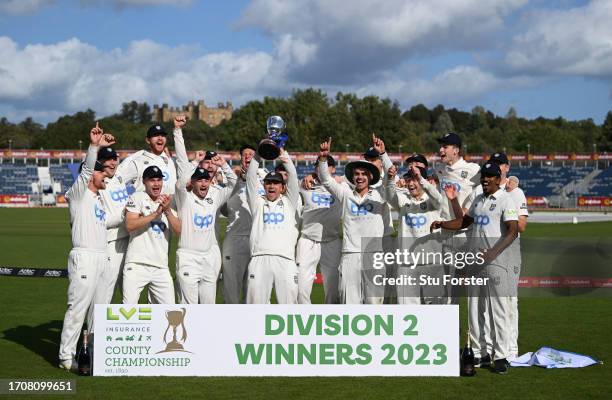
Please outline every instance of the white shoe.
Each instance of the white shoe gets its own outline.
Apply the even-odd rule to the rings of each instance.
[[[61,369],[67,370],[68,371],[75,372],[77,369],[77,364],[75,360],[73,359],[69,359],[71,360],[60,360],[59,367]]]

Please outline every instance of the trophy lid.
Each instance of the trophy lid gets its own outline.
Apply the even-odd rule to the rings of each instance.
[[[283,120],[280,116],[272,116],[267,119],[267,130],[269,134],[283,132],[281,131],[285,128],[285,124]]]

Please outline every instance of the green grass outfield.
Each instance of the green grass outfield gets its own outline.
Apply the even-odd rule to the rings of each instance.
[[[242,399],[271,398],[354,398],[454,398],[611,398],[612,368],[607,364],[572,370],[546,370],[538,368],[512,369],[508,375],[502,377],[481,369],[475,378],[159,378],[82,378],[56,368],[60,332],[66,300],[67,279],[0,277],[0,304],[2,308],[0,323],[0,378],[77,379],[77,398],[211,398],[238,398]],[[612,359],[612,297],[590,291],[569,297],[566,293],[549,292],[547,296],[523,296],[520,301],[520,352],[533,351],[544,345],[586,354],[608,362]],[[565,224],[532,224],[524,237],[524,270],[533,276],[550,276],[556,273],[553,267],[561,257],[572,259],[572,267],[564,266],[561,272],[575,276],[611,276],[612,260],[608,246],[612,237],[612,223],[582,223],[577,225]],[[64,267],[70,246],[69,218],[67,209],[0,209],[0,266]],[[322,285],[315,285],[313,300],[320,303],[322,297]],[[580,254],[594,258],[580,262]],[[463,322],[465,319],[465,307],[461,307]]]

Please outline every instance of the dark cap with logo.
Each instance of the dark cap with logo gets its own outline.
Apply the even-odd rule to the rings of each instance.
[[[147,179],[158,178],[162,178],[163,180],[163,173],[159,167],[155,166],[149,166],[144,170],[142,178],[143,180]]]
[[[101,162],[97,161],[96,161],[94,165],[94,169],[92,170],[99,172],[104,172],[104,166]],[[80,166],[79,164],[78,173],[80,174],[84,165],[85,165],[85,162],[81,162]]]
[[[110,147],[101,147],[98,152],[97,159],[99,162],[103,162],[110,159],[117,160],[118,156],[115,150],[114,150]]]
[[[425,156],[421,154],[415,153],[404,160],[406,164],[418,162],[424,164],[427,168],[428,166],[428,162]]]
[[[162,125],[158,124],[157,124],[150,127],[147,132],[147,138],[151,138],[157,136],[167,136],[167,132],[164,129]]]
[[[369,147],[363,154],[363,157],[367,159],[371,159],[380,157],[380,152],[373,147]]]
[[[191,180],[198,180],[203,179],[210,180],[211,178],[210,174],[209,173],[206,169],[202,168],[196,168],[194,172],[191,177]]]
[[[492,162],[498,164],[509,164],[508,156],[504,153],[498,152],[500,153],[495,153],[491,155],[488,161],[488,162]]]
[[[498,164],[494,162],[488,162],[482,166],[480,172],[482,175],[491,176],[501,176],[501,170]]]
[[[450,132],[437,139],[437,140],[440,144],[447,145],[453,145],[457,147],[461,147],[462,142],[460,137],[457,134]]]
[[[263,181],[266,182],[273,182],[284,183],[284,180],[283,175],[276,171],[271,171],[273,172],[269,172],[264,178]]]
[[[218,155],[218,153],[214,151],[206,151],[205,155],[203,159],[204,160],[210,160]]]

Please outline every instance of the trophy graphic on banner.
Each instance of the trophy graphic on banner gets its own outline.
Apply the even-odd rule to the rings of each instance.
[[[187,336],[187,332],[185,328],[184,321],[186,313],[186,308],[181,308],[182,311],[178,310],[170,311],[166,311],[166,317],[168,321],[168,325],[164,333],[163,339],[166,344],[165,350],[159,352],[185,351],[182,344],[186,341]],[[169,329],[172,328],[172,341],[168,342],[166,339]],[[180,325],[182,331],[182,335],[179,343],[177,339],[177,331]]]
[[[267,160],[275,160],[280,154],[280,149],[284,147],[288,139],[288,134],[284,132],[285,124],[283,120],[280,116],[272,116],[267,119],[267,129],[268,137],[264,139],[259,143],[258,150],[258,154],[263,158]]]

